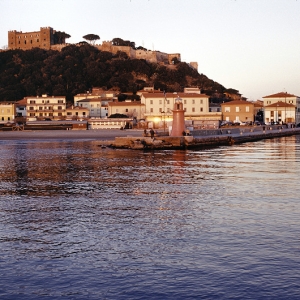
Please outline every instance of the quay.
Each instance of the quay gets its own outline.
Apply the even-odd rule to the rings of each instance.
[[[279,125],[274,125],[272,126],[242,127],[210,130],[202,130],[192,131],[191,135],[174,137],[168,136],[161,133],[153,138],[149,137],[139,137],[127,135],[126,137],[116,137],[114,141],[108,144],[109,147],[115,148],[139,150],[151,150],[182,149],[193,149],[209,147],[215,147],[224,145],[228,146],[236,144],[280,137],[296,135],[300,134],[300,127],[289,128]]]

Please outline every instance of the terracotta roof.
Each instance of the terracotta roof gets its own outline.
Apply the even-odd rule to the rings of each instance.
[[[280,92],[278,93],[262,97],[265,98],[282,98],[293,97],[297,97],[296,95],[285,93],[287,92]]]
[[[25,97],[24,99],[17,101],[16,104],[18,106],[23,106],[27,104],[27,100]]]
[[[286,103],[282,101],[278,101],[278,102],[268,105],[264,106],[267,107],[295,107],[295,105],[288,103]]]
[[[234,101],[224,102],[226,103],[221,103],[221,105],[250,105],[252,104],[253,106],[253,103],[248,101],[242,100],[232,100]]]
[[[92,98],[82,99],[75,102],[100,102],[104,100],[104,99],[100,97],[98,98]]]
[[[124,101],[120,102],[109,102],[108,105],[111,106],[138,106],[140,105],[144,106],[144,104],[141,104],[141,101],[135,101],[129,102]]]
[[[88,109],[88,108],[77,106],[72,106],[74,107],[70,106],[65,109],[70,110],[83,110],[87,111]]]
[[[197,98],[202,97],[200,98],[207,97],[208,99],[208,96],[204,94],[192,93],[166,93],[165,96],[163,92],[159,92],[161,93],[144,93],[141,95],[145,98],[165,98],[163,97],[170,98],[177,98],[178,96],[181,98]]]

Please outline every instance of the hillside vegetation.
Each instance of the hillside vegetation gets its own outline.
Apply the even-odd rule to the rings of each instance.
[[[101,87],[105,89],[112,89],[124,93],[134,93],[146,86],[153,86],[157,89],[165,90],[167,92],[181,92],[184,87],[197,86],[205,93],[211,95],[216,92],[223,94],[225,87],[199,73],[184,62],[177,62],[173,65],[166,65],[153,63],[137,59],[129,59],[124,52],[120,52],[115,55],[109,52],[100,51],[91,45],[84,43],[80,46],[70,45],[58,51],[35,48],[31,50],[12,50],[0,52],[0,101],[19,100],[26,96],[34,96],[44,94],[66,96],[69,101],[73,100],[74,95],[88,91],[93,87]]]

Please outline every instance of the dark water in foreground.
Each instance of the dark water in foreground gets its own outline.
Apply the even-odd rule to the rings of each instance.
[[[123,150],[100,149],[95,141],[53,141],[49,142],[11,141],[0,142],[0,299],[300,299],[300,201],[299,172],[300,158],[300,137],[283,138],[227,147],[197,151],[138,152]]]

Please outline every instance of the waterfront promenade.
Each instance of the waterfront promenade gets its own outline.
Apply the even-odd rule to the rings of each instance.
[[[131,129],[127,130],[111,129],[99,129],[97,130],[47,130],[25,131],[0,131],[0,141],[11,140],[93,140],[98,141],[104,144],[113,144],[116,138],[120,138],[124,141],[129,140],[136,140],[144,138],[143,135],[143,130]],[[212,145],[237,143],[282,136],[287,136],[296,134],[300,134],[300,128],[287,128],[284,126],[274,125],[276,126],[236,127],[232,127],[208,130],[197,130],[191,132],[192,137],[185,137],[186,140],[193,139],[194,143],[204,145]],[[158,137],[155,138],[156,140],[167,139],[167,133],[162,130],[158,131]],[[146,140],[153,141],[150,137]]]

